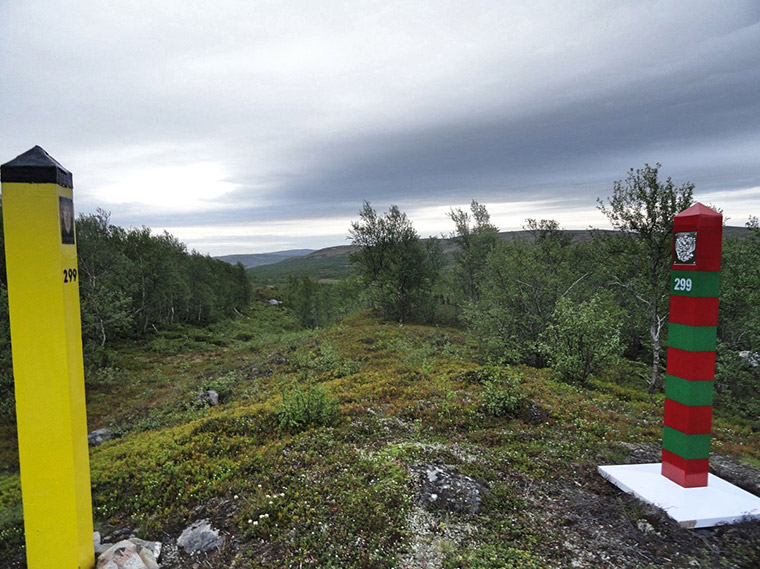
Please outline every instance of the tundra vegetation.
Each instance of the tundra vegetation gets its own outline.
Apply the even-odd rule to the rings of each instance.
[[[662,512],[618,491],[596,473],[597,464],[659,461],[663,396],[659,376],[668,327],[651,334],[663,308],[643,310],[668,292],[667,271],[659,281],[649,271],[655,259],[640,224],[627,226],[624,232],[576,242],[552,220],[527,219],[522,239],[502,240],[483,205],[473,201],[469,211],[451,210],[453,233],[441,241],[422,241],[405,215],[395,206],[380,215],[366,202],[351,230],[356,247],[351,277],[293,273],[277,286],[251,287],[243,270],[188,251],[170,235],[114,227],[104,212],[78,218],[78,233],[89,430],[109,427],[116,437],[90,451],[95,525],[104,537],[121,530],[165,543],[163,567],[262,567],[376,568],[749,567],[760,566],[760,523],[750,522],[695,532],[678,527]],[[760,348],[760,231],[754,218],[746,238],[725,237],[712,464],[715,473],[760,494],[760,398],[757,394],[760,366],[753,356]],[[23,529],[13,408],[7,314],[1,314],[0,387],[0,566],[23,567]],[[453,511],[421,499],[419,472],[433,467],[474,480],[483,488],[479,511]],[[227,538],[224,548],[188,561],[173,545],[185,526],[205,517]],[[629,174],[649,181],[619,209],[649,216],[647,191],[657,192],[650,167]],[[655,206],[660,231],[678,210]],[[198,395],[209,389],[219,393],[219,406]]]

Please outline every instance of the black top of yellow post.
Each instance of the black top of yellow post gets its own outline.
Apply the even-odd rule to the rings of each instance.
[[[2,182],[13,183],[51,183],[69,188],[73,188],[72,174],[48,154],[44,149],[37,145],[10,161],[0,166],[0,178]]]

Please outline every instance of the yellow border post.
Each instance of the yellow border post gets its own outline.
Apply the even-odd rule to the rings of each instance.
[[[90,569],[94,566],[93,529],[82,353],[77,261],[73,214],[72,175],[39,147],[35,147],[0,167],[11,334],[27,559],[29,569]]]

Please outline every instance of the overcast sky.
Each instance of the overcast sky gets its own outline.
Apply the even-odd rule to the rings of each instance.
[[[565,228],[607,227],[595,205],[630,168],[662,162],[661,175],[696,185],[695,198],[723,209],[731,225],[743,225],[749,215],[760,215],[760,4],[757,0],[439,1],[204,1],[0,0],[0,164],[39,144],[73,173],[77,213],[110,210],[113,224],[166,229],[202,254],[246,253],[347,244],[348,227],[366,199],[379,211],[394,203],[407,212],[422,236],[449,233],[454,227],[445,214],[452,206],[466,208],[473,198],[486,205],[496,226],[518,230],[527,217],[557,219]]]

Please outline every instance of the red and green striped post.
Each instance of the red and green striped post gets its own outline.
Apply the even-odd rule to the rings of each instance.
[[[714,373],[722,240],[722,215],[698,203],[674,217],[673,258],[671,268],[670,302],[662,458],[662,475],[686,488],[707,486],[711,435]]]

